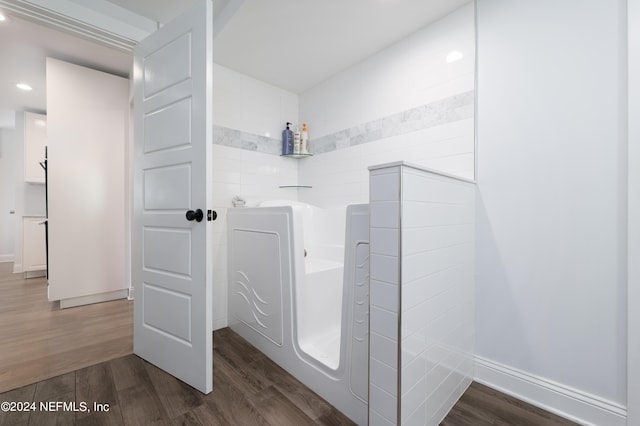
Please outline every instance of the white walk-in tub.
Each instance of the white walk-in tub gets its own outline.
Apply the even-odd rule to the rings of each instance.
[[[228,209],[229,289],[228,293],[229,323],[231,328],[357,423],[367,424],[369,299],[369,224],[368,205],[351,205],[341,209],[322,209],[303,203],[288,201],[263,202],[261,207]]]

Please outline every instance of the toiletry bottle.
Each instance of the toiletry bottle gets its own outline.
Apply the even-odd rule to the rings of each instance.
[[[309,154],[308,147],[308,134],[307,127],[306,123],[303,123],[303,126],[301,134],[301,153],[304,154]]]
[[[282,132],[282,155],[289,155],[293,154],[293,133],[289,126],[293,123],[287,122],[286,127]]]
[[[300,154],[301,150],[301,133],[299,128],[297,128],[294,134],[293,139],[293,154]]]

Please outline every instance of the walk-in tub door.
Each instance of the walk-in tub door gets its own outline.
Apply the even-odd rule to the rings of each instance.
[[[206,211],[211,202],[207,184],[211,182],[212,104],[211,74],[212,70],[212,5],[210,0],[202,0],[183,16],[167,24],[137,45],[134,54],[135,178],[134,213],[133,280],[135,288],[134,323],[134,350],[136,354],[205,393],[212,391],[212,325],[211,268],[206,259],[212,259],[210,231]]]

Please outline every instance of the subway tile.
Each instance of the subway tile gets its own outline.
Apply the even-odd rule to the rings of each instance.
[[[370,388],[369,403],[372,410],[380,415],[385,419],[394,423],[395,423],[397,416],[397,400],[395,395],[389,393],[375,384],[370,383]]]
[[[398,376],[398,372],[397,368],[389,366],[374,359],[370,359],[369,371],[371,383],[383,390],[390,395],[393,396],[397,395]]]
[[[397,285],[391,285],[391,284],[378,281],[372,279],[370,282],[370,301],[371,305],[377,306],[390,311],[397,311],[398,307],[398,295],[399,289]]]
[[[405,412],[404,407],[403,409],[402,426],[437,426],[438,423],[429,423],[428,415],[427,410],[426,401],[412,412],[408,413]]]
[[[375,359],[391,367],[397,368],[398,354],[398,343],[395,341],[374,332],[370,332],[370,356]]]
[[[374,408],[370,406],[369,409],[369,426],[391,426],[396,425],[397,420],[395,418],[391,421],[387,419],[381,414],[377,412]]]
[[[471,222],[467,223],[413,228],[410,232],[404,232],[402,242],[402,253],[405,255],[411,255],[427,251],[436,250],[464,244],[472,244],[474,236],[474,224]]]
[[[451,267],[430,275],[421,277],[414,281],[403,283],[402,290],[402,306],[404,310],[408,310],[426,301],[447,290],[459,277],[461,269],[458,267]]]
[[[374,254],[371,254],[370,259],[370,275],[372,281],[381,281],[398,286],[399,274],[399,258],[392,256],[386,256]]]
[[[402,370],[401,374],[402,378],[401,383],[402,388],[401,393],[403,396],[411,389],[418,384],[419,381],[427,375],[427,363],[425,357],[420,355],[413,359],[413,361],[402,365]]]
[[[372,228],[370,231],[370,248],[372,253],[390,256],[399,256],[399,245],[400,241],[398,229],[380,228]]]
[[[402,261],[402,273],[404,282],[410,282],[418,279],[444,270],[459,264],[460,260],[466,258],[466,254],[469,249],[463,245],[456,245],[458,246],[447,247],[440,249],[417,253],[417,254],[403,256]]]
[[[413,387],[406,391],[402,396],[401,405],[403,421],[407,418],[424,404],[426,399],[430,392],[431,383],[428,383],[426,376],[422,376]]]
[[[399,202],[372,202],[370,208],[370,212],[371,228],[399,228],[400,220],[399,216],[400,212],[399,207]]]
[[[430,342],[425,334],[429,333],[421,332],[406,336],[402,335],[401,348],[401,366],[409,365],[420,356],[428,349]],[[429,325],[425,325],[425,329],[428,329]]]
[[[398,334],[398,317],[397,313],[388,311],[374,306],[372,306],[370,310],[370,332],[378,334],[397,342]]]
[[[387,173],[389,174],[372,175],[370,182],[370,197],[371,201],[399,201],[400,197],[400,173]]]

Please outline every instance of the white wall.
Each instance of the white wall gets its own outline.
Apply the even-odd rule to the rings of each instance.
[[[545,406],[583,419],[610,411],[603,424],[620,424],[626,402],[626,213],[625,66],[625,0],[562,1],[478,0],[478,178],[479,192],[477,211],[477,354],[481,360],[478,377]],[[556,398],[531,384],[537,379],[566,394],[575,391],[576,401],[585,402],[592,398],[593,407],[571,406],[568,399]],[[515,384],[506,380],[507,370],[523,379]]]
[[[287,121],[298,122],[298,95],[259,81],[214,63],[213,83],[214,97],[213,120],[214,125],[213,174],[213,209],[217,211],[218,218],[214,225],[214,241],[213,328],[217,329],[227,325],[227,237],[226,210],[231,207],[233,196],[241,196],[247,200],[247,205],[255,206],[259,202],[266,199],[286,199],[297,200],[299,190],[278,188],[282,185],[296,185],[298,181],[298,164],[296,160],[279,157],[281,132]]]
[[[16,159],[16,152],[15,129],[4,128],[0,130],[0,262],[10,262],[14,261],[15,220],[15,214],[10,214],[10,211],[16,211],[16,173],[15,169]]]
[[[125,190],[126,174],[125,154],[128,150],[129,82],[124,78],[47,57],[47,111],[49,216],[49,259],[48,282],[49,300],[60,300],[63,307],[126,297],[130,281],[125,275],[126,265],[131,259],[125,255],[128,244],[125,239],[127,225],[125,205],[127,194]]]
[[[341,205],[368,201],[368,166],[398,160],[407,160],[420,165],[472,178],[474,174],[474,133],[473,104],[475,47],[474,20],[474,7],[471,3],[356,65],[334,76],[300,95],[300,121],[308,123],[311,149],[315,156],[301,161],[299,173],[300,183],[314,188],[300,193],[300,200],[322,206]],[[447,63],[446,56],[453,50],[460,51],[465,56],[457,62]]]

